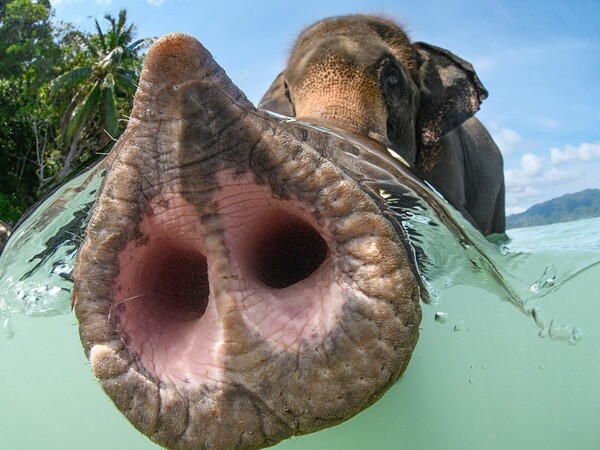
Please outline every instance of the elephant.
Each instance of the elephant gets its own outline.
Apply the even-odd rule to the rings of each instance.
[[[412,43],[401,26],[390,20],[375,16],[351,15],[325,19],[305,29],[296,40],[286,67],[275,79],[259,103],[260,107],[300,120],[338,127],[369,137],[396,151],[426,180],[437,189],[484,235],[505,232],[505,220],[503,158],[488,131],[474,115],[488,94],[471,65],[447,50],[421,42]]]
[[[389,212],[376,180],[380,173],[391,175],[397,184],[384,180],[386,189],[402,190],[401,199],[433,195],[377,143],[346,139],[311,126],[277,120],[254,107],[196,39],[182,34],[170,34],[156,41],[147,54],[127,128],[101,165],[103,180],[78,251],[74,274],[73,302],[83,348],[103,389],[136,428],[165,448],[255,449],[273,445],[281,440],[339,424],[375,402],[405,371],[418,340],[423,288],[399,221]]]
[[[171,34],[158,39],[148,51],[126,129],[107,156],[86,179],[102,179],[77,252],[73,280],[73,306],[84,351],[99,382],[114,403],[136,428],[164,448],[256,449],[344,422],[378,400],[405,373],[417,344],[422,315],[421,302],[427,303],[433,275],[446,268],[434,243],[454,241],[468,252],[478,270],[490,271],[490,284],[502,279],[485,256],[473,257],[483,237],[463,225],[467,223],[400,158],[421,161],[424,144],[439,138],[475,144],[486,139],[469,131],[469,119],[452,132],[448,120],[455,124],[473,113],[483,91],[472,72],[455,69],[466,65],[438,49],[433,58],[448,61],[438,82],[460,79],[460,91],[471,90],[475,94],[441,109],[441,117],[423,113],[443,104],[419,91],[439,92],[441,85],[429,84],[419,90],[394,59],[384,54],[385,62],[345,72],[316,70],[330,82],[335,96],[339,74],[348,77],[374,70],[384,73],[385,88],[391,92],[401,86],[413,89],[389,100],[406,106],[382,122],[387,113],[375,83],[354,91],[353,96],[370,107],[361,109],[337,99],[321,102],[337,121],[323,126],[297,97],[314,93],[295,90],[294,77],[278,86],[291,101],[274,96],[271,105],[279,104],[312,121],[290,120],[254,106],[229,78],[199,41],[186,34]],[[416,76],[441,69],[420,55],[411,69]],[[467,170],[473,162],[457,159]],[[396,39],[380,27],[381,35]],[[392,127],[398,121],[411,127]]]

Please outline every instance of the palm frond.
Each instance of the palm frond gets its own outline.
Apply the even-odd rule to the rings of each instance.
[[[127,20],[126,14],[127,15],[126,9],[121,9],[118,14],[118,21],[117,30],[116,30],[119,35],[123,34],[127,34],[127,31],[124,30]],[[132,26],[131,24],[128,31],[130,31]]]
[[[112,49],[109,53],[105,55],[103,59],[98,63],[98,67],[99,67],[103,70],[109,70],[110,67],[118,67],[122,57],[123,51],[123,47],[117,47]]]
[[[82,40],[84,43],[86,47],[94,58],[98,58],[99,54],[98,50],[91,40],[86,36],[81,36]]]
[[[127,46],[126,49],[128,53],[134,53],[138,50],[146,48],[148,48],[155,42],[157,38],[155,37],[148,37],[150,38],[146,38],[138,39]]]
[[[72,88],[78,85],[88,78],[91,74],[93,70],[93,66],[81,66],[83,67],[78,67],[62,74],[53,80],[50,85],[51,93],[54,94],[58,93],[63,87],[67,87]]]
[[[94,20],[96,31],[86,43],[92,61],[89,66],[76,68],[72,74],[59,77],[55,82],[56,90],[68,86],[76,86],[77,90],[65,115],[63,133],[66,143],[70,148],[65,164],[79,157],[78,149],[89,145],[89,141],[97,139],[102,129],[115,138],[120,130],[119,118],[127,114],[131,106],[131,100],[137,88],[142,58],[138,54],[146,46],[150,46],[154,39],[133,39],[135,26],[128,24],[126,10],[122,9],[117,15],[106,14],[104,18],[109,22]]]
[[[116,78],[115,82],[119,90],[129,95],[133,95],[137,89],[138,85],[138,78],[136,73],[129,71],[121,69],[121,70],[118,69],[116,73]]]
[[[71,142],[77,133],[80,133],[92,111],[97,108],[97,106],[100,96],[100,87],[98,82],[96,82],[85,98],[77,105],[72,114],[67,129],[66,138],[67,142]]]
[[[100,26],[100,25],[96,19],[94,21],[101,47],[102,52],[106,52],[107,47],[105,37]]]
[[[102,85],[102,100],[104,112],[106,132],[112,137],[116,137],[118,130],[118,114],[115,102],[114,85],[114,80],[110,74]]]

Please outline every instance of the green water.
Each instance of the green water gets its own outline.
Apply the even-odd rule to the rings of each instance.
[[[543,330],[513,305],[480,288],[459,285],[442,291],[437,305],[424,305],[421,337],[409,367],[402,379],[375,405],[341,425],[315,434],[286,441],[275,447],[281,449],[499,449],[564,449],[597,450],[600,446],[600,416],[597,405],[600,394],[600,333],[597,321],[600,316],[600,298],[598,288],[600,252],[600,218],[565,224],[511,231],[512,243],[503,269],[518,272],[518,279],[537,281],[548,264],[557,278],[544,297],[528,297],[526,308],[539,307],[545,326]],[[96,383],[81,349],[74,315],[68,313],[54,317],[36,318],[14,315],[3,332],[14,337],[0,339],[0,449],[148,449],[159,448],[131,427]],[[516,288],[528,293],[529,283]],[[444,323],[435,319],[436,312],[446,319]],[[577,339],[572,338],[572,329],[577,329]]]

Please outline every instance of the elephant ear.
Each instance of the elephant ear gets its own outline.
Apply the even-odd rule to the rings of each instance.
[[[290,100],[285,83],[284,76],[284,72],[281,72],[273,82],[267,91],[260,100],[258,108],[293,117],[295,116],[295,111],[293,105]]]
[[[479,109],[481,102],[488,97],[488,93],[475,72],[472,65],[449,51],[426,43],[419,42],[414,44],[415,52],[417,59],[421,98],[418,121],[418,126],[421,132],[421,138],[423,146],[429,146],[434,144],[446,134],[474,115]]]

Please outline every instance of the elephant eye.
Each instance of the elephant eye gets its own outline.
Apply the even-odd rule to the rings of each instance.
[[[402,79],[402,75],[400,70],[394,62],[389,61],[382,67],[381,76],[380,74],[381,80],[384,90],[389,90],[393,91],[397,90],[400,86]]]
[[[386,79],[389,84],[394,86],[400,83],[400,75],[398,69],[392,66],[387,71],[386,76],[385,74]]]

